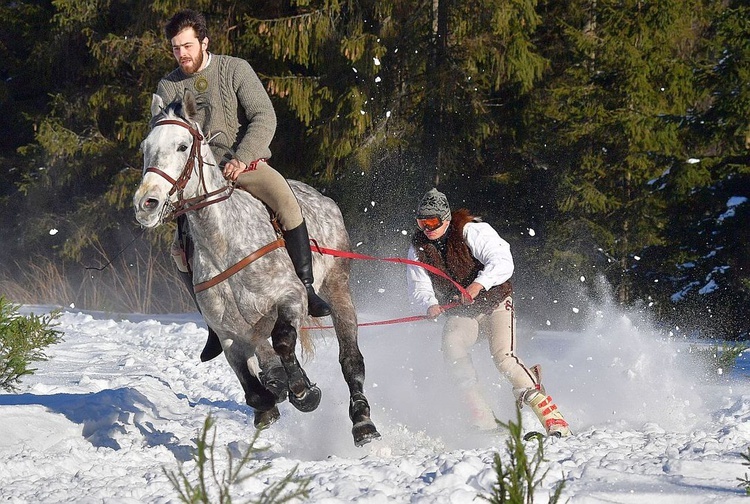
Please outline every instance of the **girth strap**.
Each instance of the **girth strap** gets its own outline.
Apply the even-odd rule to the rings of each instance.
[[[226,270],[220,273],[214,277],[208,280],[195,285],[194,289],[196,293],[203,291],[225,280],[264,255],[278,248],[286,246],[283,238],[279,238],[274,241],[266,245],[252,253]]]

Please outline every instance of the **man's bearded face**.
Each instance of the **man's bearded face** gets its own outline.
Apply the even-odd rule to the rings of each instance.
[[[174,37],[171,40],[173,54],[183,72],[187,74],[192,74],[200,70],[203,64],[205,52],[207,47],[208,40],[206,37],[203,41],[199,41],[193,28],[186,28],[180,32]]]

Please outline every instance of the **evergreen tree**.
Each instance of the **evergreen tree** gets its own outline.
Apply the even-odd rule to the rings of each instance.
[[[525,95],[541,76],[546,63],[536,52],[530,40],[538,20],[534,10],[535,2],[470,1],[461,2],[443,1],[319,2],[290,2],[291,11],[276,18],[248,18],[248,25],[256,28],[244,32],[254,54],[272,49],[274,60],[288,62],[289,66],[276,69],[276,76],[267,76],[270,90],[307,126],[306,142],[318,147],[313,172],[323,170],[327,179],[341,178],[332,188],[347,213],[355,212],[362,225],[355,228],[355,234],[366,242],[376,242],[375,235],[411,228],[414,222],[407,218],[424,189],[437,183],[464,201],[467,178],[472,187],[483,184],[480,211],[499,207],[492,177],[507,170],[498,161],[514,157],[514,139],[521,122],[517,119]],[[364,216],[362,208],[371,201],[376,204]]]
[[[26,249],[48,246],[61,250],[68,257],[81,260],[84,248],[94,239],[108,238],[125,224],[125,229],[134,227],[129,200],[140,170],[137,148],[146,131],[145,113],[157,78],[163,73],[168,54],[162,37],[145,28],[156,23],[146,3],[112,2],[103,10],[100,2],[59,0],[54,3],[55,13],[37,31],[38,37],[27,62],[35,68],[50,99],[46,108],[28,117],[34,132],[34,141],[18,149],[25,161],[19,186],[23,202],[34,210],[34,218],[18,223],[24,227],[22,247]],[[48,232],[52,227],[60,232],[53,236]]]
[[[15,259],[22,277],[36,254],[42,254],[62,271],[66,270],[75,291],[94,276],[82,267],[86,264],[101,264],[121,251],[133,238],[136,229],[131,206],[132,193],[140,174],[139,144],[146,132],[148,104],[157,80],[170,65],[170,54],[162,36],[154,31],[159,19],[150,9],[150,3],[129,1],[107,2],[57,0],[53,2],[14,2],[5,6],[9,19],[13,21],[11,33],[28,34],[23,43],[12,48],[19,82],[10,89],[13,103],[31,102],[16,112],[24,119],[15,127],[24,132],[23,141],[13,146],[17,153],[13,158],[16,188],[7,197],[5,205],[14,212],[6,215],[6,228],[15,239],[5,243],[3,259]],[[75,267],[65,268],[71,260]],[[139,253],[130,249],[131,257]]]
[[[750,335],[750,326],[743,314],[750,306],[750,245],[742,237],[750,225],[750,159],[747,140],[750,111],[750,26],[750,9],[745,2],[734,2],[716,14],[701,47],[707,57],[696,62],[697,85],[707,90],[705,99],[695,105],[686,121],[685,143],[690,153],[690,161],[676,166],[657,181],[669,204],[670,222],[664,229],[665,245],[644,250],[644,264],[638,270],[642,295],[661,301],[659,310],[663,318],[683,327],[701,328],[714,336],[740,338]]]
[[[341,204],[355,244],[362,242],[369,253],[400,254],[413,227],[412,211],[423,191],[437,183],[456,207],[466,206],[493,224],[512,243],[518,266],[516,283],[541,284],[545,275],[559,286],[603,272],[617,288],[621,302],[645,299],[667,320],[690,310],[703,321],[721,320],[719,332],[739,335],[748,329],[741,318],[731,316],[748,304],[747,243],[739,238],[747,227],[748,123],[750,98],[748,5],[744,0],[725,3],[567,0],[563,2],[479,0],[383,1],[306,0],[194,1],[190,6],[207,14],[211,51],[247,58],[265,83],[280,117],[271,161],[285,176],[306,180],[331,195]],[[110,257],[134,237],[131,196],[140,176],[139,143],[146,134],[149,102],[158,79],[176,66],[162,31],[165,21],[185,4],[177,0],[95,2],[91,0],[34,0],[0,5],[6,24],[0,36],[0,109],[5,117],[1,142],[3,225],[13,239],[4,243],[4,257],[26,257],[36,250],[82,263],[93,257]],[[171,230],[167,227],[147,237],[165,249]]]
[[[634,302],[632,267],[641,249],[664,243],[663,231],[669,220],[663,196],[651,182],[671,168],[685,163],[689,153],[683,141],[683,128],[696,104],[705,99],[708,91],[697,86],[692,76],[699,41],[703,37],[711,12],[700,2],[645,2],[572,1],[550,6],[544,17],[550,21],[542,30],[549,59],[554,62],[552,72],[538,94],[529,118],[538,126],[537,136],[529,143],[536,157],[556,172],[558,216],[548,230],[548,274],[552,276],[591,277],[602,271],[616,287],[620,302]]]

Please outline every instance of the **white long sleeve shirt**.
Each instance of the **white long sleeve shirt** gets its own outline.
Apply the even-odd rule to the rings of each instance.
[[[514,270],[514,264],[509,245],[489,224],[482,222],[468,222],[463,229],[463,238],[473,256],[484,265],[474,281],[482,285],[485,290],[501,284],[510,279]],[[407,270],[407,281],[411,302],[425,310],[433,305],[439,304],[429,275],[426,269],[419,266],[408,265]],[[414,245],[410,245],[407,256],[409,260],[419,261]]]

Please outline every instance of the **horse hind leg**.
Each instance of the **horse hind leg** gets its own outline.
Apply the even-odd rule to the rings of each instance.
[[[343,375],[348,386],[350,394],[349,415],[353,425],[352,430],[355,446],[362,446],[373,440],[382,437],[370,417],[370,406],[363,390],[365,371],[364,358],[358,346],[357,333],[357,319],[348,284],[348,274],[344,271],[333,272],[326,280],[326,294],[331,302],[333,323],[339,346],[339,360]]]
[[[370,407],[368,401],[363,393],[355,393],[350,396],[349,415],[352,422],[352,432],[355,446],[361,447],[373,440],[382,437],[370,417]]]
[[[286,317],[280,313],[271,333],[273,348],[279,357],[286,373],[289,401],[294,407],[303,412],[310,412],[317,408],[321,399],[321,390],[311,382],[302,368],[295,354],[297,335],[296,330]]]

